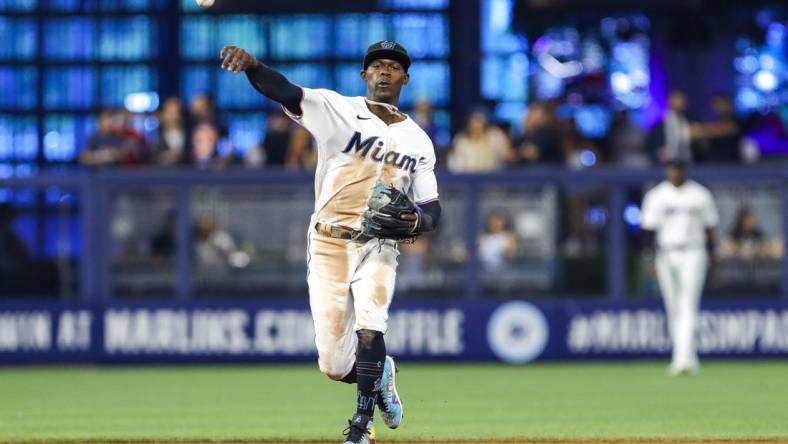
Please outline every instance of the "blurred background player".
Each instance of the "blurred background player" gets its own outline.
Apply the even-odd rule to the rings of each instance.
[[[685,162],[681,160],[673,160],[667,163],[666,171],[667,179],[649,191],[644,197],[641,227],[649,237],[655,237],[655,268],[668,319],[668,328],[673,344],[672,362],[668,372],[672,375],[695,374],[700,369],[694,337],[698,321],[699,306],[710,256],[713,252],[719,216],[711,192],[699,183],[687,179]]]
[[[415,122],[397,109],[401,90],[409,81],[410,58],[405,48],[393,41],[382,41],[368,47],[360,76],[367,86],[366,97],[347,97],[330,90],[305,88],[292,84],[280,73],[260,62],[243,49],[232,46],[222,48],[222,67],[234,73],[245,72],[252,85],[263,95],[281,104],[285,113],[312,133],[318,144],[318,172],[316,176],[316,206],[310,222],[307,266],[311,309],[314,322],[320,369],[332,379],[357,384],[357,411],[349,422],[345,444],[367,444],[374,442],[373,415],[376,403],[385,422],[391,429],[400,426],[403,410],[394,384],[395,368],[393,359],[387,355],[383,334],[387,329],[388,311],[394,292],[398,251],[396,241],[370,236],[360,222],[373,188],[380,180],[405,192],[416,205],[414,213],[400,214],[401,221],[390,222],[403,225],[415,236],[436,228],[441,210],[434,171],[435,155],[431,139]]]

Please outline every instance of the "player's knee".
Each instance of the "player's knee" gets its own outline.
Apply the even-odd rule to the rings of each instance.
[[[346,375],[342,372],[338,372],[333,369],[328,369],[322,372],[330,379],[334,381],[338,381],[342,380],[345,376]]]
[[[329,378],[334,381],[338,381],[344,378],[349,371],[345,363],[334,362],[327,360],[319,359],[319,365],[320,371]]]

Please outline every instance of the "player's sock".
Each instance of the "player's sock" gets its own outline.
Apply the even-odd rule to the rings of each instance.
[[[357,368],[355,362],[350,372],[344,377],[338,381],[343,382],[349,384],[353,384],[357,383]]]
[[[358,393],[357,398],[357,413],[372,417],[380,389],[380,382],[386,357],[385,341],[381,332],[369,330],[359,330],[357,334],[359,339],[356,356],[356,368]]]

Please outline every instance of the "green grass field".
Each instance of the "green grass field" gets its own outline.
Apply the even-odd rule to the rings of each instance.
[[[407,414],[402,429],[391,431],[378,428],[378,442],[516,439],[570,439],[574,440],[647,439],[788,439],[788,362],[729,363],[708,362],[699,376],[672,378],[665,375],[664,363],[543,364],[520,367],[493,365],[403,365],[397,381]],[[355,388],[326,379],[312,366],[204,366],[200,367],[0,368],[0,442],[101,439],[112,440],[237,440],[287,442],[305,440],[340,442],[341,432],[354,408]]]

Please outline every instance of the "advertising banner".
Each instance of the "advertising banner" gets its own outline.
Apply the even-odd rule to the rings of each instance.
[[[73,362],[84,363],[263,362],[302,362],[315,360],[314,329],[308,308],[304,303],[261,302],[170,303],[87,305],[59,303],[0,303],[0,364]],[[583,301],[435,301],[395,303],[391,310],[386,340],[388,352],[402,360],[421,361],[498,361],[521,364],[539,360],[666,358],[671,346],[664,313],[659,303],[622,303]],[[701,356],[735,358],[788,357],[788,303],[776,300],[744,303],[712,302],[704,304],[699,320],[697,342]]]

